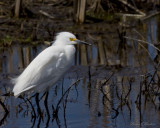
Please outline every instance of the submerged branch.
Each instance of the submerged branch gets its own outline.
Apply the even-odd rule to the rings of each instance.
[[[8,110],[2,101],[0,99],[0,103],[3,108],[7,114],[8,113],[10,112]]]
[[[1,105],[5,111],[5,113],[3,117],[0,121],[0,127],[2,125],[7,116],[9,112],[5,105],[1,100],[0,98],[0,103]]]
[[[64,97],[70,90],[74,85],[78,83],[81,79],[79,79],[71,85],[64,93],[60,99],[56,107],[56,111],[58,112],[58,110],[59,106],[62,101]]]

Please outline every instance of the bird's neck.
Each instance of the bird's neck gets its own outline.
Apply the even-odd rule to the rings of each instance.
[[[66,57],[69,59],[73,59],[74,55],[76,51],[75,47],[73,46],[75,45],[66,45],[65,48]]]
[[[62,40],[58,39],[60,40],[57,40],[52,44],[57,46],[61,45],[65,46],[67,43]]]

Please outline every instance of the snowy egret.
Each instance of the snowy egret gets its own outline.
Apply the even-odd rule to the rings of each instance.
[[[13,82],[15,85],[13,89],[14,96],[16,97],[27,92],[34,92],[38,93],[47,91],[49,88],[50,87],[56,83],[59,79],[61,79],[68,69],[71,67],[75,52],[76,51],[74,45],[79,43],[91,45],[87,43],[79,40],[76,37],[76,36],[71,33],[67,32],[59,32],[61,33],[57,34],[56,38],[53,44],[49,47],[44,50],[34,59],[22,73],[19,77],[13,80]]]

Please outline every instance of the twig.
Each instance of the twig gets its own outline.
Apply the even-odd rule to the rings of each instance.
[[[139,44],[143,49],[144,47],[144,49],[148,54],[152,61],[152,56],[151,55],[145,47],[140,43]],[[154,66],[155,66],[155,62],[153,61]]]
[[[111,118],[114,119],[119,115],[118,107],[117,109],[113,108],[111,109],[114,110],[116,113],[114,117]]]
[[[27,100],[31,106],[33,111],[34,115],[31,116],[34,118],[36,117],[36,113],[34,108],[30,100],[27,98]]]
[[[56,107],[56,111],[58,111],[58,107],[61,102],[62,101],[64,97],[67,93],[75,84],[81,80],[82,79],[79,79],[71,85],[64,93],[60,99]]]
[[[4,121],[6,118],[8,114],[9,113],[5,113],[5,114],[1,120],[0,121],[0,127],[4,122]]]
[[[150,43],[146,41],[142,40],[129,37],[125,36],[123,37],[130,40],[132,40],[137,41],[143,43],[148,44],[153,47],[160,52],[160,48],[159,50],[157,47]]]
[[[5,105],[4,104],[1,100],[0,98],[0,103],[1,105],[5,111],[5,113],[3,117],[0,121],[0,127],[2,125],[7,116],[9,112]]]
[[[156,12],[154,12],[151,14],[141,18],[140,20],[146,20],[150,18],[159,14],[160,14],[160,11]]]
[[[0,98],[0,103],[3,108],[7,114],[8,113],[10,112],[8,110],[2,101],[1,100]]]
[[[49,17],[50,19],[54,19],[54,17],[49,14],[48,13],[43,11],[44,10],[41,10],[38,12],[45,16]]]
[[[131,17],[139,18],[144,17],[144,15],[138,14],[128,14],[120,13],[116,13],[116,14],[121,16],[122,14],[122,16]]]
[[[111,78],[115,73],[113,71],[112,73],[109,77],[108,80],[107,78],[105,82],[101,84],[100,89],[104,95],[103,89],[103,86],[107,85],[106,84]]]
[[[134,10],[138,13],[144,16],[147,15],[145,13],[136,8],[130,4],[123,0],[117,0],[120,2],[132,9]]]
[[[135,31],[141,38],[145,40],[144,36],[139,32],[135,29],[132,30]]]
[[[132,89],[132,83],[131,79],[129,80],[127,81],[129,81],[129,85],[130,87],[127,94],[126,95],[124,99],[126,100],[130,93]]]
[[[156,69],[148,85],[149,87],[151,83],[154,79],[155,75],[156,75],[158,70],[157,70],[160,64],[160,61],[157,66],[157,67],[154,68]]]
[[[160,52],[160,48],[159,50],[157,47],[150,43],[146,41],[138,39],[136,39],[124,36],[124,38],[132,40],[137,41],[142,48],[144,48],[144,49],[148,54],[152,61],[152,58],[152,57],[148,50],[145,48],[146,47],[141,44],[142,43],[143,43],[147,44],[151,46]],[[155,62],[153,60],[152,63],[153,61],[154,66],[156,66]],[[141,43],[139,43],[140,41]]]

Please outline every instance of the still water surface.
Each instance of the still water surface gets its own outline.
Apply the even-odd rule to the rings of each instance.
[[[157,67],[156,58],[158,58],[158,51],[150,45],[146,44],[140,44],[134,40],[128,40],[125,42],[120,42],[117,34],[112,36],[104,34],[94,34],[91,36],[96,36],[96,40],[89,39],[94,44],[91,46],[76,46],[77,50],[73,64],[73,66],[67,73],[63,79],[62,79],[49,90],[48,105],[51,118],[48,118],[43,102],[44,102],[44,98],[41,99],[40,106],[43,113],[43,118],[38,117],[34,118],[31,106],[28,102],[25,103],[23,99],[17,98],[17,99],[12,96],[1,96],[1,100],[10,112],[5,116],[5,110],[0,106],[0,126],[4,128],[16,128],[43,127],[54,128],[52,127],[83,128],[87,127],[90,128],[136,128],[143,127],[141,128],[160,127],[159,94],[159,70],[154,68]],[[1,95],[11,91],[13,86],[10,82],[10,78],[18,76],[37,54],[47,47],[47,46],[41,44],[36,46],[14,44],[8,48],[5,47],[0,50],[0,93]],[[148,21],[142,26],[128,31],[126,36],[138,39],[142,39],[137,31],[141,32],[145,39],[150,43],[157,44],[159,32],[157,26],[159,26],[158,18],[155,17]],[[68,87],[78,80],[80,79],[64,97],[64,100],[60,103],[57,119],[53,114],[53,107],[55,108],[58,102]],[[34,97],[31,100],[37,114],[37,108]],[[83,34],[79,39],[83,38]]]

